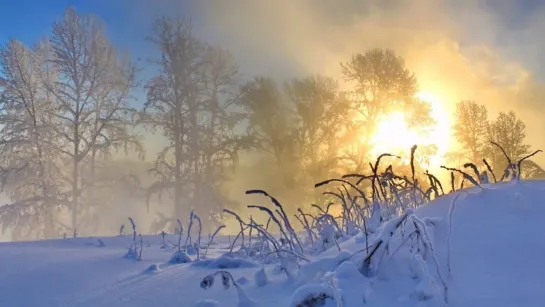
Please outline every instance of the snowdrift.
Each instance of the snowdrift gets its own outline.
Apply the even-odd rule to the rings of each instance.
[[[207,259],[197,260],[193,255],[190,263],[169,263],[175,247],[162,248],[160,235],[144,237],[145,243],[141,262],[123,257],[132,241],[131,236],[99,238],[85,238],[0,244],[0,306],[188,306],[239,306],[240,291],[247,296],[247,303],[265,307],[294,306],[455,306],[460,307],[545,306],[545,262],[545,181],[531,181],[518,183],[514,181],[451,193],[415,210],[413,221],[421,221],[425,224],[421,230],[432,244],[428,252],[422,252],[426,247],[411,241],[409,234],[420,226],[407,224],[403,232],[383,247],[367,268],[375,268],[365,274],[363,261],[366,255],[364,239],[361,234],[339,243],[340,252],[335,245],[303,262],[288,277],[275,262],[263,265],[255,261],[224,258],[228,248],[227,239],[222,237],[208,252]],[[233,276],[228,289],[222,289],[223,275],[218,275],[213,286],[206,290],[201,288],[201,280],[219,269],[227,271]],[[367,243],[375,242],[378,237],[388,237],[391,232],[387,223],[380,226]]]

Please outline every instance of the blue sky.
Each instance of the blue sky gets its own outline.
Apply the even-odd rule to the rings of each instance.
[[[105,21],[110,37],[114,44],[129,51],[133,58],[141,60],[140,65],[146,66],[145,60],[153,54],[153,47],[144,39],[149,34],[152,21],[159,16],[166,14],[190,16],[198,29],[209,20],[223,16],[204,12],[231,2],[247,6],[243,0],[226,1],[198,0],[5,0],[0,2],[0,43],[4,43],[8,38],[14,37],[29,44],[48,34],[53,22],[61,18],[64,10],[68,6],[73,4],[80,13],[94,13]],[[545,79],[545,68],[541,68],[542,56],[545,52],[545,43],[538,47],[535,35],[542,31],[533,24],[542,14],[545,0],[443,0],[445,10],[451,21],[459,27],[462,36],[456,38],[462,47],[477,43],[490,45],[500,55],[523,64],[526,68],[541,79]],[[233,50],[242,68],[250,68],[251,74],[258,73],[285,75],[299,69],[300,62],[284,60],[286,54],[268,46],[260,49],[247,42],[242,42],[236,33],[241,28],[219,29],[210,26],[202,31],[206,40],[223,45]],[[344,0],[345,6],[364,1]],[[389,0],[395,5],[408,0]],[[261,64],[268,59],[271,64]],[[263,52],[263,58],[256,50]],[[410,0],[406,3],[412,4]]]
[[[148,35],[153,19],[164,14],[184,15],[189,16],[198,24],[202,21],[196,0],[73,0],[5,0],[0,2],[0,42],[5,42],[8,38],[15,37],[26,43],[31,43],[48,34],[52,23],[62,17],[63,11],[67,6],[72,5],[80,12],[97,14],[107,25],[109,34],[114,44],[130,50],[134,58],[146,58],[151,52],[149,44],[143,39]],[[529,61],[528,57],[517,53],[517,49],[512,46],[520,43],[519,30],[528,26],[528,17],[537,11],[541,12],[545,2],[541,0],[486,0],[468,1],[446,0],[445,2],[452,19],[465,30],[460,42],[467,42],[482,41],[500,48],[500,52],[522,62]],[[480,15],[468,16],[467,12],[475,7],[491,15],[494,22],[494,32],[479,23],[485,22],[490,23],[489,19],[482,21]],[[205,0],[198,0],[210,6],[215,1]],[[394,4],[400,0],[392,0]],[[536,73],[541,74],[538,69]]]

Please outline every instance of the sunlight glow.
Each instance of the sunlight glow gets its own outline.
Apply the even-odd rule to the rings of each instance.
[[[444,163],[444,156],[450,148],[450,142],[451,124],[450,117],[441,100],[437,96],[430,92],[421,91],[416,96],[416,97],[431,104],[432,109],[431,114],[436,123],[421,130],[409,128],[405,115],[402,111],[392,112],[381,121],[378,126],[376,131],[372,137],[371,142],[373,146],[373,154],[376,155],[387,152],[397,154],[405,155],[410,152],[410,148],[415,144],[420,146],[433,145],[437,146],[437,153],[430,157],[429,165],[424,167],[437,168]]]

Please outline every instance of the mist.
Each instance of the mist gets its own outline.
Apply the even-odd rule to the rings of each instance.
[[[142,58],[139,79],[144,83],[149,81],[158,69],[145,60],[158,55],[144,39],[150,35],[153,20],[165,15],[180,17],[190,20],[195,36],[208,44],[220,46],[230,52],[238,65],[241,79],[250,80],[257,75],[268,76],[281,83],[294,78],[319,74],[338,80],[342,89],[345,83],[340,64],[350,61],[352,55],[376,48],[392,50],[404,59],[407,69],[415,74],[420,90],[431,94],[436,98],[432,102],[447,115],[448,125],[454,125],[457,101],[472,100],[487,107],[491,118],[502,112],[514,111],[526,125],[527,142],[533,149],[545,148],[545,142],[542,137],[545,126],[542,116],[545,106],[542,100],[545,95],[545,72],[539,70],[545,46],[539,39],[545,21],[541,18],[545,5],[529,1],[516,3],[507,0],[495,1],[370,0],[366,1],[348,0],[253,1],[249,0],[217,1],[186,1],[161,0],[157,1],[124,1],[113,4],[101,4],[115,11],[129,12],[129,20],[137,26],[134,32],[131,27],[109,30],[108,33],[131,34],[113,43],[127,50],[129,54]],[[280,176],[272,159],[255,150],[242,150],[239,158],[240,164],[228,171],[225,180],[217,185],[243,216],[250,214],[244,209],[248,204],[267,203],[269,199],[243,195],[246,190],[263,188],[275,195],[288,207],[294,210],[307,200],[294,186],[286,190],[287,185],[278,183]],[[121,223],[127,223],[127,217],[132,216],[147,230],[158,220],[157,212],[172,219],[188,219],[180,216],[173,217],[172,196],[130,199],[112,192],[115,203],[96,208],[100,221],[81,235],[115,235]],[[132,154],[117,153],[112,163],[130,160],[123,171],[140,177],[142,187],[153,184],[152,176],[147,172],[166,143],[165,137],[140,128],[138,132],[146,150],[145,160],[139,160]],[[147,98],[141,88],[136,90],[138,108]],[[237,224],[227,218],[227,233],[237,232]],[[449,133],[443,136],[456,148],[454,136]],[[536,156],[535,161],[540,164],[545,162],[544,156]],[[265,217],[254,212],[254,218]],[[212,231],[212,225],[204,231]]]

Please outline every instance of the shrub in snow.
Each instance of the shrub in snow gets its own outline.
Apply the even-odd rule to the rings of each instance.
[[[268,284],[268,278],[264,267],[261,268],[261,269],[255,272],[254,277],[255,283],[257,287],[262,287]]]
[[[100,239],[96,240],[98,241],[97,246],[98,247],[104,247],[105,246],[104,242]]]
[[[323,250],[326,250],[336,245],[340,252],[340,248],[337,241],[338,235],[337,230],[333,225],[328,223],[324,223],[320,228],[319,233],[321,243],[323,247]]]
[[[311,284],[309,285],[305,285],[297,288],[292,297],[289,307],[315,307],[319,306],[330,307],[335,307],[339,306],[335,298],[336,296],[333,289],[327,285],[323,284]]]
[[[206,300],[201,300],[196,303],[195,307],[218,307],[220,306],[219,302],[218,302],[214,300],[204,299]]]
[[[192,259],[191,258],[186,252],[182,251],[176,251],[172,256],[170,260],[169,259],[169,263],[174,264],[187,263],[192,262]]]
[[[205,290],[210,288],[213,286],[215,277],[219,275],[221,279],[222,284],[225,290],[229,289],[232,284],[236,289],[239,301],[238,306],[241,307],[252,307],[257,306],[256,302],[249,298],[245,292],[237,283],[234,279],[232,275],[227,271],[216,271],[216,272],[206,276],[203,278],[200,284],[201,288],[205,289]]]

